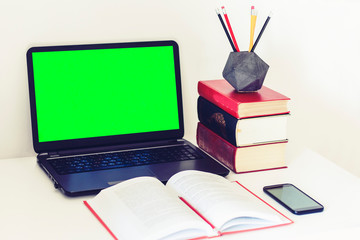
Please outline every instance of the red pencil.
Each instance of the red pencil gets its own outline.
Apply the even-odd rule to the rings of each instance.
[[[240,51],[237,44],[232,28],[227,14],[224,6],[222,6],[222,10],[227,24],[228,28],[229,31],[234,44],[237,51],[240,52]]]

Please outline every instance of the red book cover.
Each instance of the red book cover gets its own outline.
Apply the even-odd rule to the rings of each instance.
[[[242,173],[268,170],[273,169],[286,168],[285,159],[285,145],[288,141],[287,140],[276,142],[240,147],[236,147],[209,129],[199,122],[198,124],[196,138],[198,146],[203,150],[236,173]]]
[[[291,99],[265,86],[264,86],[259,90],[255,92],[245,93],[238,93],[225,79],[221,80],[207,80],[198,82],[198,91],[199,95],[221,108],[230,114],[237,118],[243,118],[261,116],[290,113],[290,112],[287,108],[287,102]],[[257,104],[262,108],[251,106],[250,113],[242,112],[241,108],[250,104],[252,105]],[[277,104],[280,103],[281,107],[274,108],[273,104]]]
[[[85,205],[96,218],[101,224],[109,233],[114,239],[114,240],[118,240],[118,239],[115,235],[107,225],[102,219],[90,205],[87,201],[83,201],[83,202]]]

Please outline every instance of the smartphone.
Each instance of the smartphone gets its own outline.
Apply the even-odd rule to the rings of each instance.
[[[319,203],[292,184],[287,183],[281,184],[276,185],[266,186],[263,188],[264,192],[290,211],[295,214],[299,215],[320,212],[324,210],[324,206]]]

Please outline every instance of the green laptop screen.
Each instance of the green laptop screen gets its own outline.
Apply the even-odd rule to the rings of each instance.
[[[138,133],[171,130],[179,129],[179,122],[173,47],[169,46],[155,46],[151,47],[119,48],[38,52],[32,53],[38,135],[39,142],[45,142]]]

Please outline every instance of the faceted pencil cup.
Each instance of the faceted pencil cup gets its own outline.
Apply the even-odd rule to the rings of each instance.
[[[229,56],[223,71],[223,77],[239,92],[251,92],[259,90],[262,86],[269,67],[258,55],[253,52],[244,52],[230,52]]]

